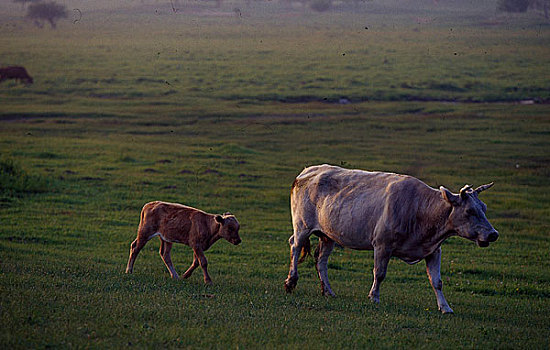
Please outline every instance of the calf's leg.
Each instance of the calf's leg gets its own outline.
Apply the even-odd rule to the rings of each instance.
[[[131,244],[129,259],[127,264],[126,273],[133,273],[133,266],[138,255],[140,251],[151,238],[154,237],[157,228],[148,221],[147,222],[145,208],[141,213],[140,221],[137,232],[137,237]]]
[[[194,254],[194,259],[191,265],[183,275],[183,278],[186,279],[190,277],[193,272],[199,265],[199,260],[196,254]]]
[[[133,271],[133,266],[138,255],[140,251],[147,242],[147,240],[141,239],[140,238],[138,234],[138,238],[131,243],[130,253],[128,262],[126,270],[126,273],[132,273]]]
[[[373,268],[374,281],[368,296],[374,303],[379,303],[379,291],[380,285],[384,279],[386,274],[387,268],[391,255],[391,251],[382,247],[375,247],[374,250],[374,270]]]
[[[443,313],[453,313],[453,311],[448,304],[442,292],[442,282],[440,273],[441,257],[441,246],[435,252],[425,258],[426,264],[426,269],[429,279],[431,285],[435,293],[437,299],[438,309]]]
[[[164,241],[163,239],[160,239],[161,243],[159,251],[159,253],[161,257],[169,271],[172,278],[174,279],[178,279],[179,277],[175,269],[171,260],[171,256],[170,254],[173,243]]]
[[[194,249],[194,252],[196,256],[203,271],[204,279],[205,284],[212,284],[212,281],[208,273],[207,268],[207,264],[208,266],[207,260],[202,250],[200,249]]]
[[[331,288],[328,278],[328,265],[328,259],[333,249],[334,245],[334,241],[326,237],[319,237],[319,243],[318,250],[315,255],[316,265],[317,271],[321,282],[321,286],[322,294],[330,296],[336,296],[335,295]]]

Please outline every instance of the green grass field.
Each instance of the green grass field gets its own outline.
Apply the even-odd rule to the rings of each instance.
[[[448,9],[389,12],[375,1],[358,11],[342,7],[320,15],[301,8],[291,10],[253,2],[238,17],[230,3],[218,9],[208,4],[187,5],[174,15],[167,5],[132,7],[130,11],[83,10],[82,20],[60,22],[57,30],[35,28],[15,15],[0,15],[0,63],[24,65],[36,81],[31,87],[11,81],[0,82],[0,344],[4,348],[88,347],[289,348],[548,348],[550,335],[550,109],[547,103],[550,97],[550,25],[534,14],[506,16]],[[466,183],[477,185],[494,181],[496,186],[483,194],[490,221],[500,233],[500,239],[485,250],[457,237],[443,243],[442,274],[445,295],[456,314],[440,315],[422,263],[412,266],[392,259],[381,292],[381,303],[375,306],[366,298],[372,282],[372,253],[336,248],[329,262],[329,273],[336,298],[322,298],[312,259],[300,265],[300,279],[295,293],[287,296],[282,285],[288,272],[290,224],[289,191],[294,178],[305,166],[322,163],[411,174],[434,186],[445,185],[456,192]],[[239,218],[243,243],[238,247],[221,240],[206,252],[214,285],[204,287],[200,269],[188,280],[172,281],[158,253],[159,243],[155,238],[140,252],[133,275],[124,274],[131,241],[135,238],[141,206],[151,200],[175,201],[216,213],[231,211]],[[192,261],[192,251],[184,245],[175,245],[171,256],[180,275]],[[19,4],[8,8],[21,11]]]

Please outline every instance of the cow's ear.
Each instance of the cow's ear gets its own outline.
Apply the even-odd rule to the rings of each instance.
[[[223,217],[220,215],[216,215],[215,218],[215,220],[219,223],[223,225],[224,221],[225,221]]]
[[[458,206],[459,204],[459,196],[455,195],[443,186],[440,186],[440,191],[443,199],[450,203],[450,204],[454,206]]]

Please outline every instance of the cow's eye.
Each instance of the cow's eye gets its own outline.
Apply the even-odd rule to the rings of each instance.
[[[467,215],[473,216],[476,215],[476,211],[475,210],[470,208],[471,209],[467,209],[466,211]]]

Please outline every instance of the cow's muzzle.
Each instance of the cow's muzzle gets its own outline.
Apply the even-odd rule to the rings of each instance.
[[[243,241],[239,238],[235,239],[230,242],[235,245],[238,245]]]
[[[495,230],[493,230],[482,239],[482,238],[478,238],[477,241],[478,246],[481,247],[488,247],[490,243],[495,241],[498,239],[499,235],[497,231]]]

